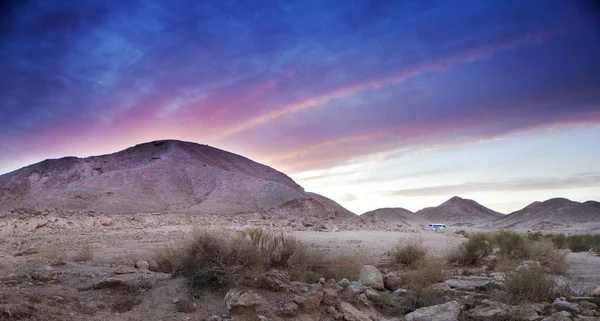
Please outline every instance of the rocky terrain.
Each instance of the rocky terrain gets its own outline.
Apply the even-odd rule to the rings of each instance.
[[[205,145],[171,140],[141,144],[113,154],[84,158],[69,157],[41,162],[0,176],[0,209],[8,210],[21,207],[53,208],[102,211],[114,213],[191,212],[222,214],[275,211],[282,205],[284,212],[300,203],[313,203],[307,209],[315,209],[315,213],[305,212],[307,216],[336,216],[350,217],[355,215],[334,202],[314,194],[307,193],[288,176],[271,168],[241,156]]]
[[[430,222],[424,217],[416,214],[406,209],[402,208],[382,208],[364,213],[359,217],[374,222],[385,222],[400,225],[410,226],[416,228],[423,228],[427,226]]]
[[[520,210],[507,215],[488,225],[493,228],[524,229],[545,229],[549,230],[558,229],[568,229],[572,227],[579,227],[583,224],[587,224],[586,229],[591,231],[600,226],[600,209],[598,206],[598,202],[590,201],[583,203],[573,201],[563,198],[556,198],[541,202],[535,202]]]
[[[503,214],[494,211],[472,200],[461,198],[456,196],[436,207],[430,207],[417,211],[415,214],[423,217],[431,223],[442,223],[446,225],[468,227],[485,222],[489,222],[503,217]]]

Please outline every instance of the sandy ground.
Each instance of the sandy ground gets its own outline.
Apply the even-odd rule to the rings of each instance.
[[[322,249],[335,255],[362,251],[366,256],[367,261],[376,264],[385,261],[386,255],[399,241],[420,240],[431,249],[432,256],[441,256],[447,249],[465,241],[463,236],[448,232],[444,234],[425,231],[407,230],[403,231],[375,230],[377,226],[354,225],[350,223],[324,221],[334,227],[325,232],[308,230],[295,222],[261,220],[255,217],[219,218],[212,216],[151,215],[113,216],[91,214],[79,216],[66,215],[42,218],[35,216],[16,219],[5,217],[0,222],[0,310],[9,307],[25,313],[31,310],[50,317],[36,320],[185,320],[187,315],[178,312],[170,300],[186,298],[185,284],[180,280],[169,280],[168,275],[133,269],[136,260],[150,260],[155,249],[171,244],[175,245],[186,239],[195,228],[202,227],[241,229],[254,226],[285,232],[307,245]],[[584,290],[600,286],[600,257],[587,253],[572,253],[568,255],[571,278]],[[222,313],[222,293],[200,299],[211,303],[199,308],[198,314],[205,316]],[[93,290],[101,281],[112,277],[124,278],[128,283],[117,289]],[[88,262],[77,261],[76,256],[86,244],[92,247],[93,259]],[[51,280],[36,279],[31,277],[45,271],[52,274]],[[129,305],[135,309],[127,311]]]

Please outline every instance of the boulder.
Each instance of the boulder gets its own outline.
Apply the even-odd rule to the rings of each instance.
[[[257,293],[251,291],[247,291],[235,288],[233,288],[226,293],[224,301],[226,308],[231,312],[233,321],[258,321],[259,317],[256,309],[263,301],[261,296]]]
[[[457,321],[460,313],[460,304],[456,301],[451,301],[446,303],[418,309],[410,313],[405,316],[406,321]]]
[[[395,273],[388,273],[383,279],[384,287],[390,291],[394,291],[402,287],[403,283],[401,277],[399,276]]]
[[[194,313],[196,310],[197,304],[190,300],[179,300],[177,304],[177,311],[183,313]]]
[[[326,309],[327,314],[336,320],[340,320],[345,316],[340,312],[333,306],[328,306]]]
[[[473,320],[487,320],[494,319],[492,320],[501,319],[506,319],[508,315],[507,312],[508,308],[503,304],[495,301],[483,300],[481,305],[479,305],[472,309],[468,310],[467,315]]]
[[[135,268],[141,269],[144,270],[148,270],[149,268],[149,263],[147,261],[143,260],[138,260],[135,264]]]
[[[372,321],[372,319],[365,313],[361,311],[356,308],[351,304],[347,302],[342,301],[339,305],[339,310],[343,316],[344,320],[349,321]]]
[[[578,314],[582,311],[581,310],[578,304],[569,302],[564,298],[562,298],[564,297],[558,298],[552,303],[552,307],[553,307],[558,311],[567,311],[573,314]]]
[[[360,271],[359,280],[362,285],[371,287],[375,289],[381,290],[385,290],[384,284],[383,277],[380,271],[375,267],[371,265],[364,265]]]

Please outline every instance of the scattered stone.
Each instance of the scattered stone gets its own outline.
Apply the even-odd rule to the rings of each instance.
[[[402,281],[401,277],[399,276],[395,273],[388,273],[383,279],[383,281],[385,289],[387,289],[391,291],[395,291],[397,289],[401,288],[403,284]]]
[[[174,299],[173,298],[171,302],[174,304],[177,304],[179,301],[179,299],[175,298]]]
[[[227,292],[224,299],[226,307],[231,313],[234,321],[255,321],[259,320],[258,314],[255,309],[262,303],[262,297],[257,293],[234,288]]]
[[[328,306],[326,309],[327,314],[333,318],[333,319],[338,320],[342,319],[345,316],[340,312],[333,306]]]
[[[147,261],[143,260],[139,260],[135,263],[134,267],[140,269],[144,270],[148,270],[150,265],[149,264]]]
[[[317,281],[321,284],[324,284],[325,282],[325,278],[321,278]]]
[[[460,313],[460,304],[456,301],[451,301],[446,303],[438,305],[418,309],[410,313],[405,316],[406,321],[420,321],[424,320],[433,321],[457,321]]]
[[[347,302],[342,301],[339,305],[339,310],[343,315],[344,320],[349,321],[371,321],[371,319],[368,315],[354,307],[353,305]]]
[[[49,270],[35,270],[30,273],[30,275],[32,278],[33,279],[40,282],[45,282],[49,281],[53,279],[53,273]]]
[[[556,310],[561,311],[567,311],[573,314],[578,314],[582,311],[581,310],[578,304],[568,302],[564,297],[560,297],[555,300],[552,304],[552,305]]]
[[[383,277],[381,273],[375,266],[369,265],[364,265],[360,271],[359,280],[362,285],[371,287],[375,289],[381,290],[385,290],[384,284]]]
[[[134,273],[137,271],[129,266],[121,265],[119,265],[115,270],[115,272],[114,273],[118,275],[129,274]]]
[[[103,217],[105,218],[102,218],[101,223],[102,226],[108,226],[112,225],[113,222],[111,218],[107,217]]]
[[[359,293],[363,293],[365,289],[363,285],[363,284],[354,281],[349,283],[348,289],[352,291],[358,291]]]
[[[298,304],[297,304],[293,302],[288,302],[281,307],[276,311],[277,315],[290,318],[296,317],[298,314],[299,308]]]
[[[537,261],[529,260],[519,263],[515,270],[518,271],[525,269],[530,269],[534,268],[541,269],[541,264]]]
[[[216,315],[214,315],[209,317],[208,316],[207,321],[223,321],[223,320],[220,316]]]
[[[12,255],[16,257],[20,256],[31,255],[39,253],[39,250],[34,247],[33,247],[26,249],[22,251],[21,251],[16,252]]]
[[[338,282],[338,286],[339,285],[344,289],[348,288],[350,284],[350,281],[348,279],[344,278],[342,279]]]
[[[551,316],[544,318],[541,320],[539,321],[571,321],[571,315],[569,312],[565,311],[561,311],[553,314]]]
[[[401,288],[396,290],[392,293],[392,294],[396,296],[403,296],[407,294],[408,294],[409,290]]]
[[[183,313],[194,313],[196,310],[197,304],[190,300],[182,300],[178,302],[177,307],[177,311]]]
[[[92,285],[92,288],[97,289],[117,288],[126,286],[126,284],[124,280],[117,278],[108,278],[104,280],[102,280]]]
[[[495,301],[483,300],[481,305],[479,305],[472,309],[467,311],[467,315],[473,320],[494,320],[498,319],[500,320],[508,318],[507,310],[508,310],[507,306],[501,303]]]
[[[600,287],[599,285],[596,289],[591,292],[591,295],[595,297],[600,297]]]

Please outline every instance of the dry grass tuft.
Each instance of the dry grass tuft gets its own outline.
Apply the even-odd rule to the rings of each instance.
[[[74,255],[73,260],[76,261],[90,261],[93,259],[94,255],[93,247],[89,244],[85,244],[83,245],[82,245],[78,252]]]
[[[412,265],[416,264],[421,261],[427,256],[428,252],[428,248],[423,245],[423,239],[410,239],[401,241],[393,248],[390,254],[391,263],[396,264]]]
[[[326,279],[334,279],[338,280],[345,278],[352,280],[358,279],[361,267],[366,263],[366,256],[363,251],[347,254],[342,254],[334,255],[322,251],[313,247],[299,246],[289,260],[287,270],[292,280],[312,283],[317,281],[322,277]]]
[[[524,302],[541,302],[548,301],[552,302],[555,298],[561,295],[561,289],[557,289],[557,285],[553,278],[544,273],[542,269],[536,267],[533,267],[507,273],[505,282],[506,286],[506,292],[508,296],[507,301],[512,304],[518,304]]]
[[[493,246],[489,239],[488,235],[480,233],[476,233],[471,235],[466,241],[451,249],[447,252],[446,259],[449,263],[454,263],[473,266],[482,263],[483,259],[492,253],[493,249]]]

